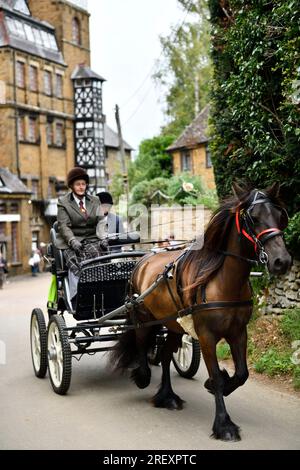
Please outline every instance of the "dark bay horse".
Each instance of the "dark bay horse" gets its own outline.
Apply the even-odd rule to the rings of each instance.
[[[249,281],[250,270],[253,262],[258,261],[266,264],[270,273],[281,274],[287,271],[291,263],[291,258],[286,249],[282,236],[282,231],[289,221],[278,196],[280,186],[276,184],[264,190],[244,189],[234,184],[234,196],[226,200],[216,212],[206,228],[203,246],[199,249],[190,249],[181,253],[177,251],[162,252],[144,257],[133,272],[131,283],[133,293],[142,293],[151,285],[170,263],[174,274],[172,278],[163,282],[145,298],[143,306],[139,306],[134,313],[135,321],[143,323],[159,319],[164,320],[169,332],[162,351],[162,380],[158,391],[153,398],[153,406],[174,409],[182,409],[183,400],[172,389],[170,377],[170,364],[173,354],[181,344],[183,329],[174,319],[178,311],[191,313],[194,329],[198,338],[209,376],[204,386],[215,396],[216,413],[213,428],[213,436],[218,439],[227,440],[240,440],[239,427],[232,422],[227,412],[223,397],[227,396],[248,379],[248,372],[246,359],[247,337],[246,327],[252,312],[252,293]],[[151,373],[146,353],[154,343],[157,326],[148,326],[130,330],[121,335],[112,357],[116,367],[122,369],[134,366],[131,376],[138,387],[145,388],[150,384]],[[236,372],[230,377],[226,370],[220,370],[216,354],[216,345],[223,337],[230,346]]]

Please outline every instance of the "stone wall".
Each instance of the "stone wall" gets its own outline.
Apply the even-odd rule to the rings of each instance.
[[[287,308],[293,308],[295,307],[300,308],[300,261],[294,260],[291,270],[287,274],[277,277],[267,289],[265,300],[263,299],[266,303],[266,307],[264,308],[262,313],[269,314],[279,314],[284,313],[283,310]]]

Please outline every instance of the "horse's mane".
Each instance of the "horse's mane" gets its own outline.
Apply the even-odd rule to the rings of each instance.
[[[235,195],[227,198],[223,200],[220,206],[213,214],[204,233],[204,242],[201,249],[190,249],[178,267],[178,274],[180,279],[185,273],[185,283],[186,287],[182,290],[188,290],[190,299],[195,300],[197,290],[200,285],[206,285],[211,278],[216,274],[223,264],[225,256],[221,251],[226,249],[228,238],[237,208],[243,209],[249,206],[252,200],[254,192],[253,188],[248,185],[244,189],[243,195],[239,194],[239,198]],[[263,191],[274,204],[282,206],[282,203],[278,197],[270,191],[266,190]]]

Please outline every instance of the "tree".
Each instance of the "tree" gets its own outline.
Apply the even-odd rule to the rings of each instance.
[[[178,28],[174,27],[168,36],[160,38],[162,49],[163,59],[158,62],[154,77],[157,83],[165,89],[165,99],[166,107],[165,112],[169,122],[163,129],[163,133],[171,133],[178,136],[208,102],[209,98],[209,87],[212,71],[209,55],[210,39],[207,2],[203,0],[188,1],[184,0],[178,0],[184,10],[193,18],[185,22]]]
[[[147,139],[141,142],[138,155],[136,159],[129,167],[129,172],[128,170],[130,187],[132,187],[138,183],[147,180],[149,181],[158,177],[167,177],[171,175],[172,171],[172,156],[166,152],[167,147],[174,141],[174,136],[170,135],[163,135],[155,137],[151,139]]]
[[[230,192],[233,179],[248,179],[254,186],[263,188],[275,181],[281,181],[283,198],[287,203],[290,216],[300,210],[300,164],[299,153],[300,135],[299,94],[296,89],[299,82],[300,58],[299,54],[300,46],[299,26],[300,22],[300,9],[298,0],[259,1],[255,2],[236,0],[209,0],[212,24],[214,75],[212,90],[212,118],[214,130],[214,136],[211,147],[217,186],[219,195],[224,196]]]

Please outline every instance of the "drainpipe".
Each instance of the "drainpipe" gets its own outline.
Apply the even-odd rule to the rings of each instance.
[[[13,54],[13,84],[14,92],[13,90],[14,98],[14,102],[15,112],[14,116],[15,124],[15,134],[16,154],[16,166],[18,178],[20,179],[21,175],[20,167],[19,150],[19,143],[18,122],[18,115],[17,102],[16,81],[16,54],[14,49]]]

